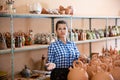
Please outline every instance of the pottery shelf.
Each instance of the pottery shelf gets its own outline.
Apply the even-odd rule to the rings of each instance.
[[[39,44],[35,45],[25,46],[18,48],[14,48],[14,52],[19,52],[28,51],[32,50],[30,51],[35,50],[44,49],[48,48],[49,45],[40,45]],[[98,42],[107,40],[120,39],[120,36],[115,36],[117,37],[110,37],[97,39],[87,40],[81,41],[77,41],[74,43],[79,44],[80,44],[92,42]],[[3,50],[0,50],[0,54],[6,54],[11,52],[11,49],[7,49]]]
[[[108,40],[120,39],[120,36],[115,36],[117,37],[109,37],[97,39],[86,40],[82,41],[77,41],[74,43],[79,44],[92,42],[98,42]]]
[[[120,16],[82,16],[72,15],[74,16],[70,16],[74,19],[81,19],[79,18],[84,19],[120,19]]]
[[[4,14],[0,13],[0,17],[6,18],[4,17],[9,18],[13,18],[11,19],[16,18],[48,18],[52,19],[52,23],[53,21],[52,25],[52,29],[53,29],[52,32],[54,31],[54,27],[53,27],[54,25],[54,19],[57,18],[66,18],[64,19],[68,18],[71,19],[71,28],[72,26],[72,19],[120,19],[120,16],[85,16],[71,15],[60,15],[46,14],[31,14],[27,13],[23,14],[18,14],[14,13],[10,14],[8,13]],[[46,48],[49,46],[47,45],[32,45],[30,46],[26,46],[19,48],[10,49],[0,50],[0,54],[12,53],[11,52],[13,49],[14,51],[12,52],[19,52],[33,50],[41,49]],[[81,41],[77,41],[74,43],[79,44],[86,43],[95,42],[104,41],[114,39],[119,39],[120,37],[120,36],[115,36],[117,37],[108,37],[97,39],[87,40]],[[15,27],[13,25],[10,26]]]
[[[80,19],[78,18],[85,19],[91,19],[89,18],[94,19],[120,19],[120,16],[85,16],[71,15],[61,15],[47,14],[31,14],[27,13],[23,14],[22,13],[18,14],[14,13],[10,14],[8,13],[2,14],[4,13],[0,13],[0,17],[10,17],[11,15],[15,18],[71,18],[76,19],[74,18],[78,19],[76,18]]]
[[[58,15],[44,14],[28,14],[30,13],[22,14],[18,14],[12,13],[14,14],[6,14],[8,13],[4,14],[0,14],[0,17],[11,17],[11,15],[14,17],[12,18],[71,18],[71,15]]]
[[[18,52],[29,51],[35,50],[44,49],[48,47],[48,45],[31,45],[29,46],[25,46],[18,48],[14,48],[14,52]],[[3,50],[0,50],[0,54],[4,54],[11,53],[11,49],[7,49]]]

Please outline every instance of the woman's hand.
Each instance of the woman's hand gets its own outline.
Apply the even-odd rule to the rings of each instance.
[[[54,63],[48,63],[46,64],[47,70],[53,70],[56,66],[56,64]]]

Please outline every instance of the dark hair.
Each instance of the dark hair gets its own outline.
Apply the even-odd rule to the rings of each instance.
[[[67,22],[63,20],[59,20],[58,22],[57,20],[56,27],[56,31],[58,29],[58,25],[61,24],[66,24],[67,28],[68,27]]]

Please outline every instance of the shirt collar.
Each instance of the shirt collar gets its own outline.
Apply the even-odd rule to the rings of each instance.
[[[67,39],[66,41],[66,45],[67,44],[71,43],[71,41]],[[60,43],[64,44],[60,39],[56,40]]]

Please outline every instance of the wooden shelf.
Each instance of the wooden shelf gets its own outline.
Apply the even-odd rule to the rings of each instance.
[[[94,42],[105,41],[106,40],[119,39],[120,37],[120,36],[115,36],[117,37],[110,37],[97,39],[87,40],[81,41],[77,41],[74,43],[79,44],[85,43]]]
[[[33,14],[27,13],[29,14],[25,13],[27,14],[9,14],[5,13],[7,14],[0,14],[0,17],[11,17],[11,15],[15,18],[71,18],[71,15],[59,15],[45,14]]]
[[[26,51],[35,50],[48,48],[49,45],[31,45],[29,46],[24,46],[20,48],[16,48],[15,47],[14,52],[19,52]],[[79,44],[80,44],[92,42],[98,42],[107,40],[118,39],[120,38],[120,36],[115,36],[117,37],[110,37],[98,39],[88,40],[81,41],[77,41],[74,43]],[[11,49],[7,49],[3,50],[0,50],[0,54],[4,54],[11,53]]]
[[[91,18],[92,19],[117,19],[115,18],[120,19],[120,16],[85,16],[71,15],[61,15],[47,14],[37,14],[23,13],[25,14],[17,13],[11,13],[13,14],[6,13],[2,14],[4,13],[0,13],[0,17],[11,17],[11,15],[15,18],[71,18],[76,19],[74,18],[78,19],[77,18],[87,19]]]
[[[17,52],[28,51],[33,50],[44,49],[48,47],[48,45],[32,45],[28,46],[24,46],[20,48],[16,48],[15,47],[14,52]],[[4,54],[11,53],[11,49],[7,49],[3,50],[0,50],[0,54]]]
[[[71,15],[60,15],[46,14],[32,14],[28,13],[22,14],[15,13],[9,14],[8,13],[4,14],[0,13],[0,17],[6,17],[11,18],[9,17],[18,18],[51,18],[49,19],[54,18],[69,18],[74,19],[78,18],[87,19],[120,19],[120,16],[85,16]],[[32,45],[30,46],[25,46],[20,48],[16,48],[15,47],[14,52],[19,52],[32,50],[43,49],[48,47],[48,45]],[[115,36],[117,37],[110,37],[98,39],[89,40],[81,41],[77,41],[74,43],[79,44],[92,42],[95,42],[107,40],[117,39],[120,38],[120,36]],[[0,54],[2,54],[11,53],[11,49],[7,49],[3,50],[0,50]]]
[[[73,15],[72,18],[75,19],[80,19],[78,18],[87,19],[117,19],[115,18],[120,19],[120,16],[83,16]]]

